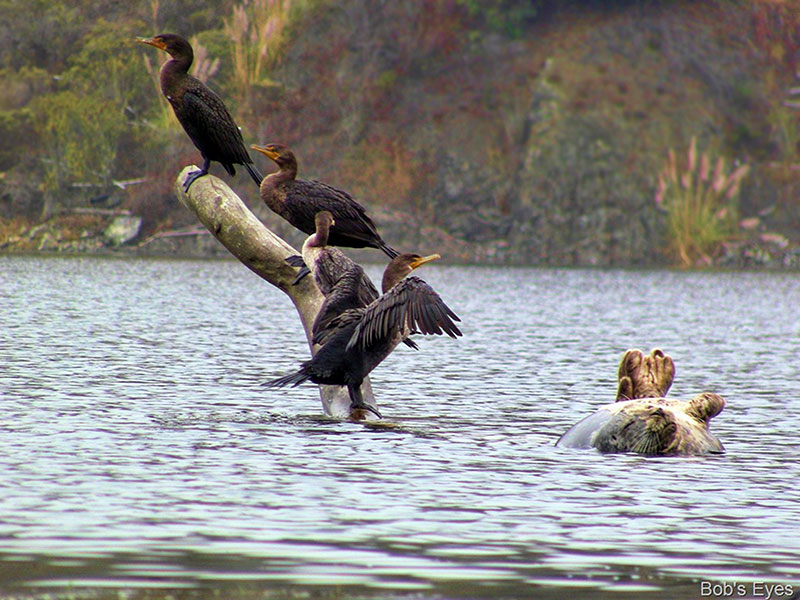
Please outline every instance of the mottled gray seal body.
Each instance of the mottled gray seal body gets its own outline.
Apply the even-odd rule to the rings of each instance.
[[[628,350],[620,362],[617,401],[603,406],[568,430],[557,442],[557,446],[575,448],[594,448],[603,453],[633,452],[645,455],[691,455],[724,452],[723,444],[708,430],[709,421],[723,410],[725,401],[719,394],[702,393],[687,401],[664,398],[674,379],[675,368],[672,359],[656,348],[647,356],[638,350]]]
[[[556,445],[573,448],[595,448],[603,453],[632,452],[647,455],[690,455],[725,452],[723,445],[708,429],[708,421],[724,408],[724,399],[717,394],[703,393],[687,401],[663,398],[649,398],[618,401],[600,407],[596,412],[582,420],[561,436]]]

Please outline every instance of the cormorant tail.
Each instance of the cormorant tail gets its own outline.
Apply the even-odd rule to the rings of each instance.
[[[308,380],[312,377],[302,369],[296,372],[274,380],[261,384],[265,387],[283,387],[289,385],[295,387]]]
[[[260,187],[263,177],[256,167],[250,163],[244,163],[244,165],[253,180],[255,181],[256,185]]]
[[[389,246],[381,239],[379,242],[379,247],[391,260],[399,255],[399,252]]]

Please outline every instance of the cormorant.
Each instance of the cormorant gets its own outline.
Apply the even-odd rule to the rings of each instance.
[[[366,213],[366,209],[348,193],[316,180],[297,180],[298,165],[295,155],[289,147],[279,144],[269,144],[264,146],[251,145],[251,148],[267,156],[278,165],[279,171],[266,176],[261,183],[260,190],[261,196],[268,207],[298,229],[309,235],[315,233],[315,214],[324,210],[331,212],[337,224],[335,230],[331,231],[328,243],[333,246],[360,248],[368,247],[380,249],[391,258],[397,257],[398,252],[386,244],[379,234],[372,220]]]
[[[318,341],[323,345],[311,360],[303,362],[297,372],[263,384],[269,387],[296,386],[306,381],[321,384],[347,386],[352,409],[370,410],[380,417],[380,413],[364,402],[360,387],[364,378],[393,351],[395,347],[413,331],[426,335],[446,333],[453,338],[463,335],[454,322],[460,320],[427,283],[416,277],[407,277],[413,270],[426,263],[439,258],[438,254],[423,257],[417,254],[407,253],[395,257],[386,268],[382,283],[383,295],[365,307],[345,311],[331,320],[326,328],[318,333]]]
[[[337,248],[327,244],[332,229],[336,229],[336,223],[330,211],[319,211],[315,217],[316,231],[305,240],[302,249],[302,259],[312,274],[318,287],[326,298],[314,321],[312,328],[312,342],[318,343],[316,339],[327,327],[331,320],[345,311],[365,307],[379,297],[378,291],[362,267],[356,263]],[[410,339],[404,339],[404,343],[415,350],[419,347]]]
[[[203,83],[187,73],[193,61],[193,50],[189,42],[179,35],[166,33],[149,38],[136,38],[138,42],[150,45],[167,52],[172,57],[162,65],[160,72],[160,83],[163,94],[170,103],[178,120],[204,158],[201,169],[190,174],[183,185],[186,192],[197,178],[208,173],[211,161],[219,162],[231,176],[235,175],[234,163],[243,165],[258,186],[264,178],[255,167],[244,144],[241,132],[221,99]]]

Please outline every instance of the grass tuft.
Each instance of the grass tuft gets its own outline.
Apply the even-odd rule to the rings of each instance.
[[[686,267],[711,264],[713,256],[719,251],[721,244],[734,236],[738,219],[737,201],[742,181],[751,168],[744,163],[729,173],[722,157],[714,159],[708,150],[698,156],[696,137],[692,137],[687,155],[685,166],[679,163],[674,150],[669,149],[667,161],[659,176],[654,202],[667,214],[671,253]],[[716,163],[712,173],[710,166]]]

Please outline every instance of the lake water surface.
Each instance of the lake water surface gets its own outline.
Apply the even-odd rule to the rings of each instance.
[[[402,346],[372,374],[372,384],[387,425],[361,425],[324,418],[315,386],[273,391],[259,384],[293,370],[309,354],[298,318],[288,298],[234,261],[174,261],[0,256],[0,591],[19,595],[60,591],[114,595],[121,590],[164,589],[241,598],[336,591],[337,597],[413,598],[699,598],[726,582],[754,597],[766,597],[764,583],[800,587],[800,277],[796,274],[703,273],[426,266],[419,272],[462,318],[464,338],[419,338],[419,353]],[[617,363],[625,349],[658,347],[672,356],[678,369],[670,396],[688,397],[705,390],[722,394],[729,404],[711,425],[728,450],[725,455],[687,458],[651,458],[555,448],[557,436],[598,406],[615,399]]]

